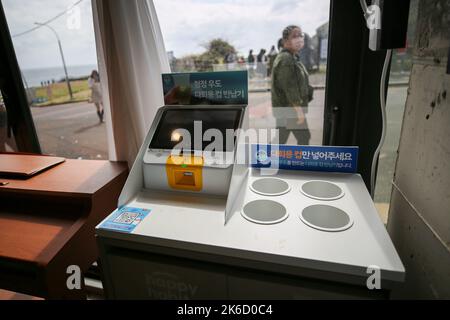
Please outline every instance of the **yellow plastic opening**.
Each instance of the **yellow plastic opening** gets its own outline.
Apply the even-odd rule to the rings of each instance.
[[[184,156],[176,156],[172,155],[167,159],[166,166],[166,171],[168,183],[171,188],[179,190],[200,191],[202,190],[202,179],[203,157],[199,157],[191,155]]]

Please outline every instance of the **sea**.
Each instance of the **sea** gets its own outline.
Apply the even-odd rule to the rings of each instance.
[[[56,82],[60,81],[65,79],[65,75],[63,67],[59,67],[40,68],[30,69],[22,69],[22,75],[25,87],[37,87],[41,86],[41,82],[48,81],[52,82],[53,79]],[[67,66],[67,69],[69,78],[78,78],[88,76],[91,74],[92,70],[98,70],[98,67],[95,65],[78,65],[76,66]]]

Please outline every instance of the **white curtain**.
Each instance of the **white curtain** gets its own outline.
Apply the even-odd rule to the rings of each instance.
[[[154,5],[151,0],[92,0],[93,14],[100,76],[102,85],[106,124],[108,136],[109,159],[114,160],[127,161],[130,169],[133,163],[158,108],[164,104],[162,89],[161,73],[171,72]]]

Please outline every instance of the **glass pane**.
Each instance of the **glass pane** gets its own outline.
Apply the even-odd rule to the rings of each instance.
[[[387,128],[385,141],[380,153],[378,167],[375,194],[374,200],[379,213],[383,221],[386,223],[388,215],[392,188],[392,183],[396,162],[403,117],[404,110],[408,93],[409,78],[412,64],[412,54],[415,32],[418,4],[418,0],[412,0],[410,6],[410,13],[408,23],[407,48],[399,49],[393,51],[388,91],[386,104]]]
[[[8,126],[8,116],[1,91],[0,92],[0,152],[17,152],[17,147],[15,141],[14,136],[12,132]]]
[[[329,0],[267,1],[256,0],[239,2],[231,0],[216,1],[200,0],[154,0],[155,5],[171,67],[174,72],[248,70],[249,79],[249,105],[250,127],[263,129],[279,128],[281,135],[285,137],[280,143],[322,145],[325,81],[327,58],[329,8]],[[282,37],[282,32],[288,25],[297,25],[301,28],[303,47],[298,51],[291,45],[295,40],[291,34],[284,42],[286,54],[280,54],[279,42]],[[306,107],[296,110],[292,106],[306,106],[308,95],[307,76],[314,89],[313,98]],[[282,58],[293,63],[294,71],[287,73],[280,67]],[[287,99],[282,99],[283,108],[273,108],[273,104],[278,104],[280,95],[288,95]],[[277,88],[275,95],[271,88]],[[304,116],[307,121],[298,120]],[[302,102],[298,101],[300,95]]]
[[[97,70],[97,61],[91,5],[89,0],[80,1],[70,0],[49,0],[45,2],[21,0],[7,0],[2,1],[14,47],[41,147],[43,153],[71,158],[107,159],[106,127],[100,120],[102,116],[101,88],[97,77],[90,77],[93,70]]]

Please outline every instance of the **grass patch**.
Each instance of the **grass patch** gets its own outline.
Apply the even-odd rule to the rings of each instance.
[[[33,103],[34,106],[46,106],[71,102],[88,101],[91,95],[91,89],[89,88],[87,80],[76,80],[74,81],[70,81],[71,86],[73,95],[73,99],[71,100],[66,82],[56,83],[50,85],[50,89],[47,89],[47,87],[40,87],[34,88],[36,98],[44,99],[47,101],[40,103]]]

